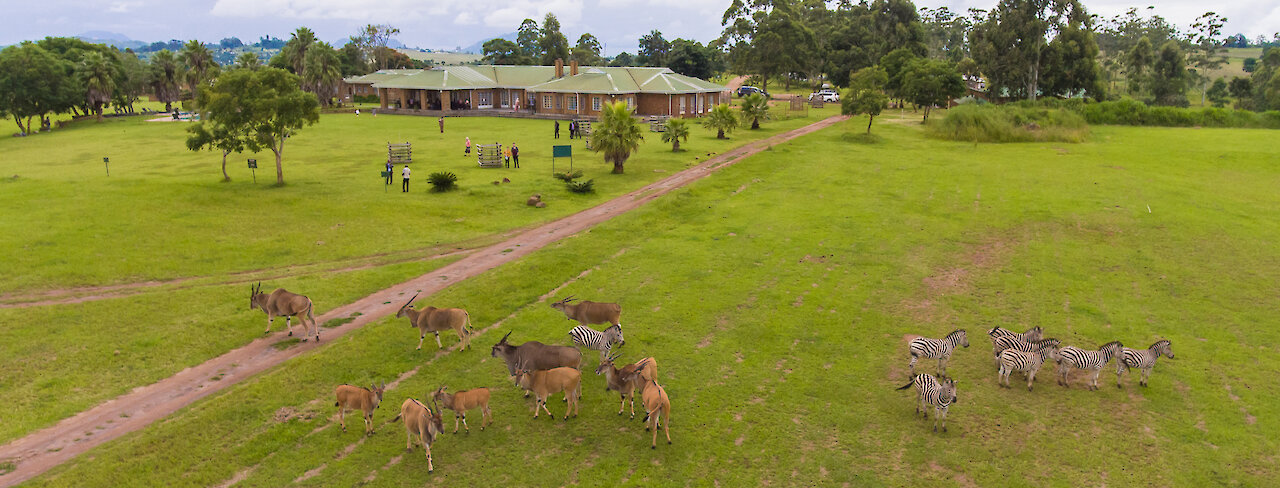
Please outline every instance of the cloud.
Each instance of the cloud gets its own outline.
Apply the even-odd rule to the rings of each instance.
[[[258,18],[269,17],[304,20],[339,20],[382,23],[390,22],[404,28],[413,28],[405,21],[439,21],[441,17],[450,18],[457,24],[474,24],[480,22],[489,27],[513,28],[525,18],[540,20],[548,13],[555,13],[563,25],[574,25],[582,19],[584,0],[471,0],[462,4],[451,0],[383,0],[367,3],[344,0],[218,0],[208,12],[212,15],[223,17]]]
[[[127,13],[136,8],[142,6],[142,1],[118,1],[113,3],[107,8],[107,12],[114,13]]]

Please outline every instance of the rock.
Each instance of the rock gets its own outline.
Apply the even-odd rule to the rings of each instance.
[[[545,208],[546,204],[544,202],[538,201],[534,206],[537,208]]]

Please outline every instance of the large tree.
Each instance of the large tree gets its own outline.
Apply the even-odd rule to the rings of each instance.
[[[1157,105],[1188,106],[1185,94],[1186,86],[1190,76],[1186,68],[1186,64],[1183,52],[1177,41],[1169,40],[1161,47],[1154,60],[1151,72],[1147,79],[1147,91],[1152,98],[1152,103]]]
[[[101,121],[103,114],[103,106],[111,101],[112,95],[116,88],[116,81],[117,73],[110,59],[97,52],[90,52],[85,55],[77,67],[77,75],[86,89],[86,101],[92,113]]]
[[[247,51],[242,53],[236,58],[235,67],[241,69],[255,70],[261,68],[262,64],[261,60],[256,52]]]
[[[957,62],[969,55],[966,40],[966,35],[970,27],[967,18],[952,11],[946,6],[936,8],[920,7],[919,15],[925,34],[925,39],[930,57]]]
[[[484,43],[482,47],[484,56],[481,62],[497,65],[516,65],[531,64],[531,60],[516,43],[506,39],[500,38],[494,38]]]
[[[203,84],[211,78],[218,65],[214,60],[212,54],[203,44],[196,40],[189,40],[183,47],[179,55],[184,67],[185,82],[192,92],[198,94]]]
[[[278,184],[283,184],[282,158],[285,142],[303,127],[313,124],[319,120],[319,104],[315,95],[301,90],[299,77],[281,69],[268,67],[257,71],[235,70],[222,74],[209,89],[200,92],[197,105],[201,108],[201,120],[214,128],[222,127],[231,134],[243,134],[244,149],[250,151],[271,150],[275,156]]]
[[[1043,55],[1048,43],[1048,36],[1055,34],[1064,26],[1069,16],[1076,12],[1082,17],[1086,15],[1077,0],[1001,0],[985,21],[975,26],[971,34],[971,49],[974,57],[987,79],[987,88],[991,93],[1000,94],[1007,91],[1010,96],[1035,100],[1040,93],[1040,79],[1045,69]]]
[[[569,47],[567,38],[561,31],[561,25],[554,14],[548,13],[545,17],[541,29],[541,36],[539,39],[538,45],[541,52],[541,64],[546,65],[553,64],[555,60],[559,59],[563,60],[569,58]]]
[[[231,179],[226,169],[228,155],[233,152],[242,152],[246,145],[247,138],[244,133],[233,131],[232,128],[222,123],[216,123],[209,121],[202,121],[187,128],[189,134],[186,144],[191,151],[198,151],[206,148],[220,151],[222,155],[221,166],[224,181],[230,181]]]
[[[651,32],[641,37],[638,42],[638,54],[636,60],[638,64],[645,66],[652,66],[657,67],[666,66],[667,56],[672,47],[671,43],[665,39],[660,31],[656,30],[652,30]]]
[[[965,85],[961,76],[950,62],[928,58],[918,58],[906,67],[902,91],[908,101],[923,108],[923,122],[927,121],[933,107],[938,106],[945,106],[950,100],[962,96],[965,92]]]
[[[539,44],[542,37],[541,29],[535,20],[527,18],[522,21],[518,29],[517,39],[516,42],[523,55],[529,58],[532,61],[542,59],[542,51]]]
[[[869,116],[867,134],[870,134],[873,121],[887,105],[889,97],[883,92],[888,79],[887,74],[884,69],[878,66],[874,66],[861,69],[850,77],[850,85],[841,99],[841,112],[845,115],[858,115],[865,114]]]
[[[791,73],[802,72],[805,68],[804,60],[814,55],[817,47],[814,32],[804,23],[796,0],[734,0],[724,14],[721,24],[726,26],[719,41],[729,47],[729,56],[735,70],[740,73],[757,75],[761,78],[762,88],[767,90],[768,78]]]
[[[707,80],[723,69],[722,53],[713,47],[704,45],[700,42],[682,39],[677,39],[671,43],[671,48],[666,57],[666,66],[676,73]]]
[[[590,138],[592,150],[599,153],[604,153],[605,161],[613,164],[612,174],[624,174],[624,164],[631,154],[639,149],[640,142],[644,139],[642,130],[632,111],[624,101],[605,103],[600,114],[600,121],[592,127]]]
[[[73,65],[34,43],[26,42],[7,47],[0,51],[0,111],[13,118],[22,134],[34,132],[31,120],[57,110],[72,82],[68,73],[74,70]]]
[[[1043,55],[1044,65],[1050,68],[1041,75],[1041,89],[1044,94],[1064,97],[1073,96],[1087,96],[1097,100],[1103,100],[1105,96],[1103,77],[1098,61],[1099,51],[1091,30],[1085,23],[1086,19],[1073,18],[1066,27],[1062,28],[1046,48]]]
[[[1154,48],[1148,37],[1142,36],[1127,53],[1124,59],[1124,64],[1127,70],[1128,93],[1139,93],[1146,84],[1146,78],[1155,58]]]
[[[150,73],[148,65],[131,52],[123,51],[116,56],[119,68],[116,84],[116,88],[112,95],[112,105],[118,113],[134,113],[133,105],[147,92],[150,82]]]
[[[379,48],[386,48],[392,37],[401,31],[390,24],[367,24],[358,30],[357,34],[349,37],[349,44],[353,45],[355,50],[359,51],[362,60],[366,66],[375,66],[379,69],[387,69],[385,64],[386,59],[379,60],[375,56],[375,51]],[[298,33],[294,33],[296,39]],[[314,40],[314,34],[311,39]]]
[[[576,44],[571,51],[570,59],[578,61],[582,65],[599,65],[604,64],[601,54],[602,46],[599,40],[593,34],[585,33],[579,37]]]
[[[181,94],[180,86],[182,77],[182,68],[174,53],[165,48],[151,56],[151,82],[156,100],[165,104],[165,112],[172,112],[172,102],[178,101]]]
[[[1189,64],[1195,67],[1195,77],[1200,81],[1201,107],[1205,104],[1208,85],[1212,78],[1211,71],[1219,69],[1227,63],[1226,49],[1222,44],[1222,27],[1228,19],[1213,12],[1207,12],[1196,19],[1187,40],[1191,47],[1188,57]]]
[[[887,94],[898,100],[907,99],[904,89],[908,67],[920,58],[916,53],[907,48],[899,48],[888,53],[879,60],[879,66],[883,68],[887,76],[884,88]]]
[[[302,74],[302,81],[306,90],[316,94],[322,106],[328,107],[332,99],[338,95],[338,82],[342,79],[341,62],[338,52],[325,42],[318,42],[307,51]]]
[[[299,27],[292,35],[292,37],[271,61],[272,66],[284,68],[301,77],[305,68],[305,62],[307,51],[316,43],[315,33],[307,27]]]

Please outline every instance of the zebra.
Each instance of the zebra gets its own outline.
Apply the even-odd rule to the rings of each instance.
[[[933,405],[936,411],[933,430],[937,433],[939,420],[942,425],[942,432],[947,432],[946,421],[947,412],[950,405],[958,402],[958,397],[956,393],[956,382],[952,377],[943,382],[938,381],[934,376],[927,374],[921,374],[913,377],[912,381],[896,390],[903,390],[915,386],[918,397],[916,412],[923,415],[927,419],[927,405]]]
[[[1040,332],[1035,330],[1039,327],[1030,330],[1024,333],[1037,339],[1026,339],[1020,334],[992,337],[994,361],[999,365],[1001,352],[1007,349],[1012,348],[1025,352],[1031,351],[1031,344],[1044,339],[1039,339]]]
[[[999,383],[1003,387],[1009,388],[1008,378],[1013,370],[1022,371],[1027,374],[1027,389],[1032,391],[1035,375],[1043,364],[1046,358],[1055,356],[1055,351],[1060,342],[1056,339],[1046,339],[1026,344],[1027,350],[1022,350],[1017,347],[1013,347],[1003,350],[1000,355]]]
[[[1123,346],[1119,341],[1112,341],[1101,346],[1095,351],[1085,350],[1071,346],[1065,347],[1059,350],[1057,361],[1058,384],[1069,388],[1069,372],[1070,368],[1086,370],[1093,370],[1089,389],[1097,391],[1097,379],[1104,366],[1114,357],[1118,357]]]
[[[967,348],[969,344],[965,329],[958,329],[948,334],[945,338],[940,340],[921,337],[913,339],[909,345],[911,358],[910,363],[911,375],[915,378],[915,366],[919,358],[938,358],[939,376],[943,377],[947,376],[946,369],[946,364],[957,344]]]
[[[602,361],[607,357],[615,342],[620,346],[625,344],[622,330],[620,325],[615,324],[607,328],[602,332],[593,329],[583,325],[578,326],[572,329],[569,334],[575,344],[581,347],[585,347],[589,349],[601,351],[601,359]]]
[[[1024,340],[1029,342],[1042,339],[1043,329],[1039,326],[1035,326],[1020,334],[997,326],[987,332],[994,343],[996,337],[1007,336],[1019,336]]]
[[[1140,385],[1144,387],[1148,386],[1148,379],[1158,357],[1164,355],[1173,360],[1174,356],[1171,347],[1171,342],[1167,340],[1160,340],[1153,344],[1148,349],[1140,350],[1122,348],[1117,363],[1117,387],[1122,389],[1121,378],[1122,373],[1130,368],[1137,368],[1142,370]]]

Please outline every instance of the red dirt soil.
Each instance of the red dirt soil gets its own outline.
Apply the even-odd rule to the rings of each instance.
[[[0,487],[14,486],[59,465],[96,446],[144,427],[198,400],[318,347],[317,342],[306,342],[282,350],[272,346],[285,337],[282,332],[264,337],[153,384],[144,386],[0,447],[0,462],[13,462],[16,469],[0,476]],[[407,294],[418,293],[429,296],[456,283],[527,255],[547,245],[590,228],[775,145],[847,120],[846,116],[834,116],[807,126],[739,147],[661,180],[597,206],[521,233],[514,237],[477,251],[456,262],[406,282],[375,293],[350,304],[336,308],[316,318],[321,325],[332,319],[349,317],[356,312],[362,313],[348,324],[322,331],[324,345],[360,327],[395,313]]]

